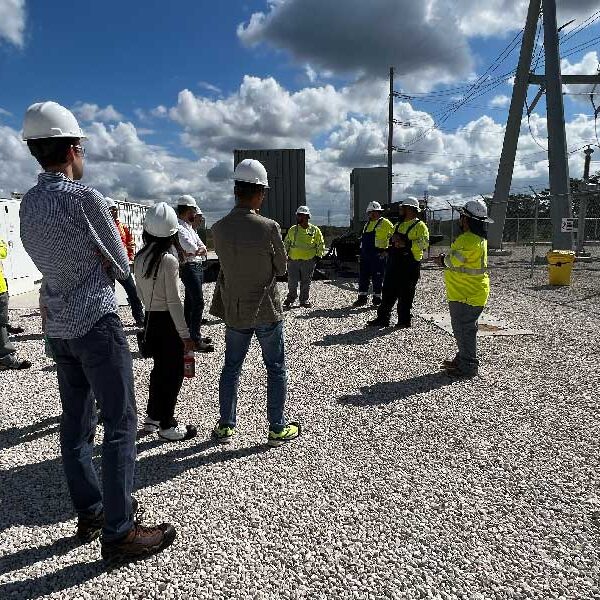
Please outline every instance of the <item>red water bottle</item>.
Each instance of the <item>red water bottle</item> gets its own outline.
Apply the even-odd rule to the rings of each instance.
[[[184,354],[184,377],[191,378],[195,377],[195,356],[193,350]]]

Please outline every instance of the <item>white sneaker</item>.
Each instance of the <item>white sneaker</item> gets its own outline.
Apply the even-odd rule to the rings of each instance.
[[[171,442],[187,440],[193,438],[198,433],[195,427],[190,425],[186,426],[182,425],[177,425],[167,429],[160,429],[158,433],[159,437],[167,441],[171,441]]]
[[[160,426],[160,421],[154,420],[147,416],[144,421],[143,430],[148,433],[154,433],[159,430]]]

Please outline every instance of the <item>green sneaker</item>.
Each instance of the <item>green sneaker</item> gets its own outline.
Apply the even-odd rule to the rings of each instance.
[[[289,422],[281,432],[277,433],[270,430],[268,436],[268,445],[271,447],[278,447],[297,438],[301,433],[301,426],[299,422]]]
[[[220,423],[217,422],[212,432],[212,438],[217,440],[221,444],[227,444],[231,442],[235,431],[235,427],[224,426],[220,426]]]

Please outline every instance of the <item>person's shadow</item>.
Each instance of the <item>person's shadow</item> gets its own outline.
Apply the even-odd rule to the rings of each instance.
[[[28,426],[24,427],[13,427],[6,429],[0,430],[0,450],[13,447],[23,443],[27,443],[38,439],[47,435],[58,433],[59,430],[60,416],[53,416]]]
[[[424,393],[451,385],[453,382],[445,372],[435,372],[426,374],[400,381],[386,382],[382,382],[360,388],[360,394],[350,395],[344,395],[338,399],[338,404],[360,407],[364,407],[387,404],[402,400],[418,394]]]
[[[313,345],[326,347],[336,345],[363,345],[367,344],[374,339],[386,336],[393,332],[392,328],[365,327],[360,329],[352,330],[347,332],[335,334],[326,334],[322,340],[313,343]]]
[[[72,519],[74,514],[62,468],[61,459],[57,458],[0,471],[0,489],[2,509],[0,513],[0,532],[12,527],[22,526],[32,528],[54,524]],[[212,440],[202,440],[185,446],[173,445],[171,450],[161,454],[142,456],[136,464],[135,490],[146,488],[175,478],[188,470],[231,460],[238,460],[270,451],[266,444],[257,444],[249,447],[224,450]],[[78,563],[56,571],[22,581],[0,585],[0,598],[23,597],[34,599],[59,591],[67,590],[96,577],[106,570],[105,563],[99,560],[90,564]],[[10,573],[55,556],[69,554],[78,544],[77,538],[73,537],[58,540],[49,545],[25,549],[12,554],[3,554],[0,563],[0,576]],[[32,439],[29,435],[37,435],[38,431],[35,427],[30,431],[25,428],[12,433],[7,439],[11,445]],[[166,443],[149,436],[137,444],[139,454]],[[96,447],[94,461],[98,468],[100,448]]]

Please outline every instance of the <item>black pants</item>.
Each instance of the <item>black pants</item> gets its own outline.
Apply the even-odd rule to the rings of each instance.
[[[180,277],[184,285],[185,290],[184,311],[186,322],[190,331],[190,338],[196,342],[199,342],[201,337],[200,331],[204,307],[203,288],[202,290],[203,278],[203,272],[201,263],[186,263],[180,267]]]
[[[147,414],[151,419],[160,421],[160,427],[164,429],[172,426],[177,398],[182,385],[184,374],[184,346],[168,311],[160,312],[148,312],[148,319],[147,342],[152,352],[154,363],[150,376],[149,400],[148,401]]]
[[[378,309],[378,319],[389,322],[394,305],[397,301],[398,325],[411,325],[411,311],[416,291],[416,287],[420,276],[420,263],[409,257],[400,259],[392,258],[388,262],[384,279],[382,293],[382,301]]]

